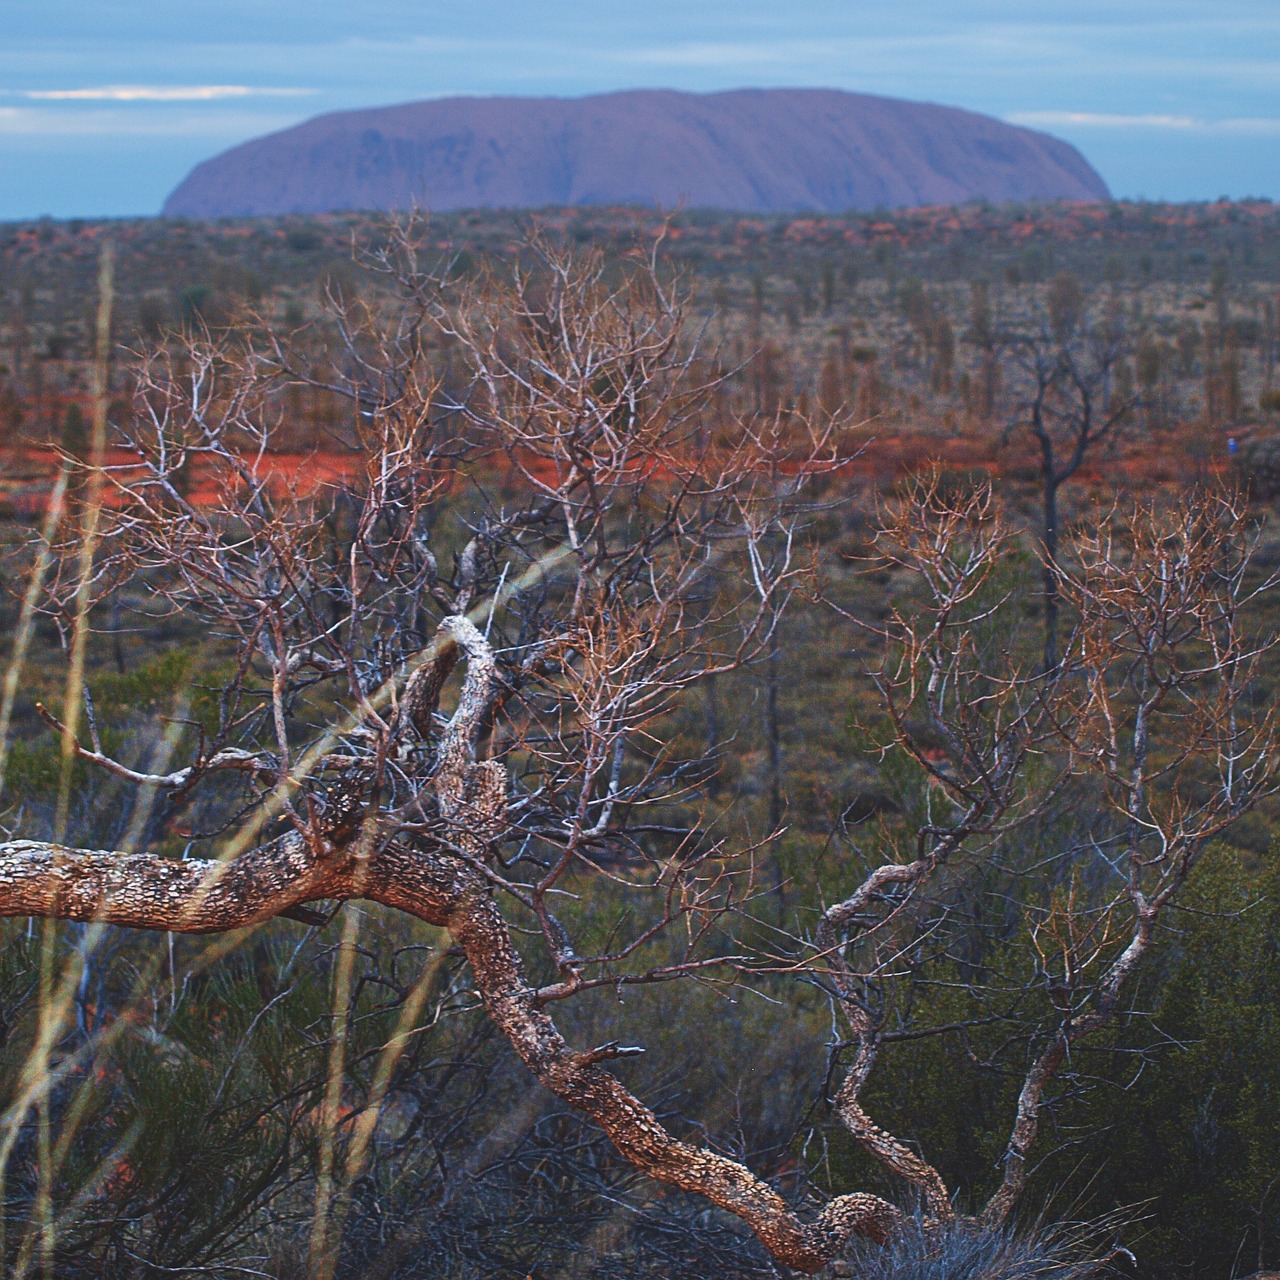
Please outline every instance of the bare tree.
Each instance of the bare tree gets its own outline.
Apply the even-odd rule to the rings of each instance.
[[[1028,1056],[998,1188],[979,1217],[986,1226],[1003,1226],[1025,1190],[1029,1154],[1054,1083],[1077,1046],[1125,1011],[1123,1001],[1191,871],[1210,842],[1278,785],[1275,713],[1254,703],[1259,663],[1273,644],[1244,621],[1256,597],[1276,585],[1252,565],[1256,538],[1236,500],[1217,494],[1194,495],[1165,512],[1147,505],[1072,534],[1068,561],[1054,568],[1078,622],[1052,670],[1037,670],[1018,659],[1016,594],[998,574],[1011,538],[988,491],[951,499],[935,478],[919,484],[879,531],[880,563],[907,572],[924,587],[873,631],[884,657],[870,673],[891,726],[887,745],[913,760],[931,797],[924,822],[905,824],[889,842],[897,857],[873,868],[853,891],[821,913],[808,966],[843,1017],[851,1060],[830,1102],[857,1142],[916,1191],[934,1222],[953,1217],[951,1195],[933,1165],[874,1124],[858,1100],[884,1044],[931,1035],[968,1034],[982,1019],[937,1026],[887,1023],[890,994],[917,976],[922,942],[934,936],[938,954],[946,959],[945,917],[926,896],[960,854],[999,861],[1028,907],[1028,968],[1020,982],[1006,973],[987,995],[993,1016]],[[1054,797],[1062,793],[1100,805],[1083,855],[1109,877],[1091,891],[1083,887],[1069,847],[1020,861],[1012,844]]]
[[[922,588],[906,607],[893,609],[884,625],[861,624],[880,645],[882,661],[869,672],[890,725],[889,745],[912,759],[937,797],[937,814],[902,830],[893,860],[874,867],[855,889],[822,912],[814,932],[812,965],[842,1017],[853,1057],[831,1099],[835,1112],[854,1138],[890,1171],[916,1189],[929,1216],[942,1223],[955,1217],[950,1194],[936,1168],[871,1121],[859,1100],[884,1043],[885,987],[904,971],[903,959],[929,924],[913,907],[929,885],[966,846],[997,839],[1040,805],[1054,784],[1029,785],[1027,762],[1053,739],[1055,722],[1051,679],[1038,678],[979,639],[980,624],[1001,606],[990,590],[1012,539],[989,489],[949,498],[936,475],[917,484],[879,528],[876,563],[910,575]]]
[[[1039,456],[1043,553],[1044,668],[1051,671],[1059,662],[1060,602],[1057,560],[1061,529],[1059,498],[1062,487],[1078,474],[1088,457],[1132,418],[1137,403],[1132,388],[1125,389],[1117,375],[1130,355],[1130,341],[1119,317],[1109,308],[1100,316],[1093,315],[1080,284],[1072,275],[1059,275],[1047,286],[1043,316],[1034,324],[1008,334],[1003,344],[1010,353],[1017,382],[1010,390],[1016,401],[1016,417],[1009,430],[1028,428]]]
[[[1275,643],[1247,625],[1247,608],[1257,594],[1275,587],[1274,577],[1258,577],[1252,561],[1256,540],[1236,499],[1203,493],[1183,501],[1166,513],[1139,506],[1126,535],[1105,523],[1073,538],[1073,566],[1061,574],[1064,592],[1080,618],[1069,659],[1072,677],[1060,686],[1059,729],[1073,770],[1092,777],[1110,814],[1109,836],[1096,845],[1112,876],[1110,891],[1091,903],[1071,893],[1054,895],[1033,921],[1038,977],[1052,992],[1056,1017],[1035,1039],[1005,1158],[1003,1182],[984,1212],[989,1221],[1004,1222],[1025,1186],[1027,1157],[1049,1085],[1067,1062],[1073,1046],[1117,1017],[1136,972],[1157,941],[1157,930],[1209,843],[1277,786],[1277,722],[1273,708],[1255,706],[1259,662]]]
[[[340,348],[327,373],[294,368],[285,349],[205,336],[149,359],[139,372],[136,422],[125,430],[136,461],[108,475],[115,497],[88,588],[101,597],[125,576],[148,587],[155,606],[196,617],[225,642],[230,665],[214,722],[192,723],[190,763],[162,773],[136,768],[105,750],[94,725],[73,747],[82,760],[200,813],[202,827],[220,831],[207,858],[71,848],[35,838],[0,845],[0,912],[194,934],[239,929],[281,917],[323,923],[313,903],[369,899],[447,929],[468,960],[476,997],[538,1082],[597,1121],[624,1157],[655,1179],[703,1195],[744,1220],[779,1260],[815,1271],[856,1231],[883,1239],[897,1211],[874,1195],[843,1195],[807,1221],[742,1163],[675,1137],[605,1064],[641,1051],[612,1042],[580,1049],[565,1042],[551,1011],[580,992],[734,969],[717,924],[753,891],[750,856],[736,861],[681,810],[701,774],[667,746],[661,724],[682,692],[709,675],[735,670],[765,650],[802,563],[774,480],[781,458],[802,477],[830,460],[826,436],[743,424],[735,437],[707,443],[698,421],[708,393],[681,338],[681,311],[652,259],[616,276],[598,254],[576,262],[538,241],[510,281],[488,277],[458,289],[419,269],[407,237],[395,272],[407,306],[339,305]],[[271,479],[269,451],[284,382],[300,376],[346,395],[352,405],[360,483],[312,493]],[[583,949],[554,905],[586,876],[604,876],[641,903],[634,932]],[[322,1168],[312,1267],[329,1275],[336,1253],[325,1220],[332,1181]],[[86,590],[74,549],[51,584],[50,609],[63,612]],[[698,595],[711,565],[742,585],[708,605]],[[442,391],[436,353],[445,346],[469,373]],[[537,938],[541,956],[522,956],[516,933]],[[182,478],[196,475],[205,499],[196,503]],[[27,1106],[49,1086],[32,1079]],[[679,923],[679,942],[657,945]]]
[[[538,240],[510,278],[452,284],[419,267],[409,237],[383,262],[403,292],[396,307],[338,301],[338,347],[326,368],[299,366],[280,344],[203,336],[143,364],[130,440],[136,461],[105,476],[114,491],[97,557],[71,552],[51,579],[48,608],[64,616],[127,577],[149,590],[154,606],[202,620],[226,664],[214,714],[187,726],[188,764],[151,772],[106,751],[92,715],[84,737],[45,712],[82,760],[200,815],[208,856],[70,848],[44,838],[0,844],[0,912],[198,935],[290,919],[325,924],[328,903],[371,900],[447,930],[466,959],[476,1000],[539,1084],[595,1121],[637,1170],[737,1214],[781,1264],[814,1273],[860,1236],[884,1242],[909,1216],[887,1198],[855,1191],[803,1213],[742,1162],[674,1135],[607,1065],[641,1051],[614,1041],[575,1048],[556,1025],[556,1006],[583,993],[768,967],[735,949],[733,926],[756,892],[750,849],[730,850],[702,825],[694,802],[704,769],[677,754],[667,723],[687,690],[766,655],[801,568],[791,484],[832,462],[832,440],[794,419],[709,435],[700,425],[709,390],[681,333],[681,308],[652,258],[619,272],[597,254],[576,261]],[[1018,1197],[1038,1113],[1067,1048],[1108,1017],[1205,842],[1273,785],[1273,724],[1247,701],[1257,655],[1238,620],[1249,589],[1242,517],[1229,503],[1193,502],[1169,520],[1140,511],[1127,541],[1101,532],[1078,543],[1079,570],[1056,569],[1081,619],[1061,662],[1031,673],[984,630],[1008,596],[999,579],[1010,540],[988,493],[950,501],[933,484],[904,504],[880,537],[886,561],[923,584],[923,603],[890,616],[874,676],[897,746],[922,770],[937,799],[904,846],[821,916],[799,970],[825,986],[849,1029],[853,1058],[832,1100],[854,1137],[919,1192],[934,1223],[953,1216],[949,1189],[928,1161],[874,1123],[859,1098],[885,1041],[882,994],[930,923],[916,905],[961,854],[1006,840],[1064,780],[1092,770],[1115,797],[1126,886],[1097,918],[1131,922],[1134,940],[1117,959],[1101,944],[1070,959],[1070,1003],[1032,1064],[993,1217],[1002,1220]],[[325,488],[272,479],[269,450],[288,382],[303,379],[349,401],[358,483]],[[610,934],[574,935],[573,891],[595,877],[635,904]],[[329,1277],[336,1262],[337,1167],[331,1146],[322,1148],[311,1268]],[[341,1104],[342,1028],[333,1037],[324,1114],[332,1130]],[[1150,744],[1172,725],[1195,799]],[[37,1106],[49,1080],[33,1072],[17,1108]],[[1046,957],[1062,912],[1037,921]],[[347,914],[342,955],[354,954],[357,927]],[[1217,784],[1203,791],[1204,762],[1217,762]],[[735,588],[708,592],[710,570]],[[942,746],[920,738],[921,714]]]

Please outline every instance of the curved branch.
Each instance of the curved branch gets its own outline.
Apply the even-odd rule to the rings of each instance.
[[[800,1271],[814,1272],[836,1257],[851,1236],[862,1235],[883,1242],[903,1219],[901,1211],[880,1197],[859,1193],[833,1198],[814,1222],[802,1222],[779,1194],[742,1164],[723,1155],[680,1141],[614,1076],[583,1055],[573,1052],[522,976],[520,963],[504,919],[487,893],[467,893],[446,925],[467,956],[485,1009],[536,1078],[560,1098],[593,1117],[624,1157],[653,1179],[701,1195],[743,1220],[777,1260]]]
[[[432,717],[437,708],[441,690],[458,659],[459,651],[456,643],[439,635],[433,643],[434,653],[417,666],[406,682],[401,698],[401,733],[410,724],[423,740],[429,739],[432,731]]]
[[[1092,1011],[1067,1018],[1034,1060],[1025,1077],[1019,1095],[1014,1122],[1003,1159],[1004,1168],[1000,1184],[982,1211],[981,1221],[994,1227],[1001,1227],[1009,1220],[1025,1189],[1029,1151],[1036,1138],[1045,1093],[1066,1061],[1074,1045],[1108,1023],[1114,1015],[1122,987],[1141,962],[1151,943],[1156,913],[1140,899],[1130,942],[1112,965],[1098,987],[1096,1007]]]
[[[779,1262],[805,1272],[819,1271],[856,1233],[883,1242],[904,1218],[896,1207],[875,1195],[857,1193],[832,1199],[813,1223],[801,1220],[778,1193],[738,1161],[678,1139],[615,1077],[598,1065],[600,1054],[573,1052],[527,982],[507,925],[485,882],[462,858],[393,841],[378,849],[364,866],[345,853],[333,860],[318,861],[294,833],[229,862],[180,860],[102,851],[78,851],[32,840],[0,843],[0,915],[33,915],[187,933],[218,932],[260,923],[315,898],[366,898],[447,928],[465,951],[483,1007],[540,1083],[598,1122],[624,1157],[655,1180],[701,1195],[743,1220]],[[470,765],[474,769],[491,778],[487,765]]]
[[[466,657],[467,665],[457,707],[442,735],[438,753],[440,779],[461,778],[467,763],[473,759],[495,691],[496,662],[492,648],[483,635],[465,615],[450,615],[442,621],[438,633],[444,643],[460,648]]]
[[[840,935],[874,899],[892,885],[917,886],[947,854],[945,845],[942,850],[908,864],[885,864],[872,871],[850,897],[829,907],[820,919],[816,933],[817,944],[829,958],[835,973],[836,997],[854,1038],[856,1056],[831,1102],[845,1128],[864,1149],[893,1173],[917,1189],[929,1214],[938,1222],[950,1222],[955,1216],[947,1186],[937,1169],[898,1139],[877,1125],[860,1104],[859,1096],[876,1059],[881,1037],[868,1012],[856,997],[853,979],[845,960]]]

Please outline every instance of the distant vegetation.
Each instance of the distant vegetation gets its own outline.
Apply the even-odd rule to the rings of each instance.
[[[1279,412],[1276,289],[1280,282],[1280,208],[1261,202],[1181,206],[1147,204],[983,206],[827,217],[749,217],[690,212],[673,214],[660,256],[694,294],[694,312],[708,324],[700,343],[709,358],[743,368],[733,385],[751,388],[763,405],[843,407],[892,450],[895,438],[938,435],[982,460],[1020,456],[1003,438],[1010,406],[996,391],[1012,354],[998,331],[1025,328],[1044,307],[1054,278],[1073,277],[1093,311],[1104,308],[1125,327],[1125,376],[1141,393],[1143,419],[1159,427],[1161,466],[1224,454],[1227,434],[1263,431]],[[360,252],[379,242],[386,219],[355,214],[202,223],[174,220],[8,224],[0,227],[0,420],[10,442],[55,438],[68,405],[87,400],[92,286],[98,244],[108,235],[118,249],[121,296],[114,332],[130,348],[194,323],[241,323],[248,310],[277,325],[296,328],[323,314],[327,292],[376,294],[380,284],[360,269]],[[463,277],[509,255],[532,223],[574,242],[626,251],[660,224],[655,214],[626,210],[548,210],[541,214],[469,213],[436,216],[430,220],[429,251]],[[294,427],[301,443],[311,431],[304,414]]]

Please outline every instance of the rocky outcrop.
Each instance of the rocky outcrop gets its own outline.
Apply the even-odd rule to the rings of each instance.
[[[198,165],[167,199],[164,214],[206,217],[319,212],[346,209],[521,207],[627,204],[724,208],[757,211],[822,211],[1031,199],[1105,200],[1107,185],[1072,146],[1048,135],[960,109],[829,90],[778,89],[696,94],[646,89],[580,98],[455,98],[319,116],[295,127],[245,143]]]

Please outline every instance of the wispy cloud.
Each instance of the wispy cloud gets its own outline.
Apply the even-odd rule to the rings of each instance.
[[[1236,133],[1263,134],[1280,133],[1280,118],[1253,117],[1212,120],[1183,115],[1149,114],[1120,114],[1046,110],[1010,113],[1003,117],[1010,123],[1034,127],[1179,130],[1207,133]]]
[[[292,97],[310,94],[316,91],[305,88],[263,87],[221,84],[180,86],[166,85],[114,85],[69,89],[25,90],[20,95],[28,99],[58,101],[173,102],[209,101],[260,96]]]
[[[135,139],[148,137],[206,139],[223,144],[286,127],[298,121],[297,113],[271,114],[265,111],[231,110],[212,112],[189,109],[163,112],[131,112],[104,106],[69,112],[42,105],[38,107],[0,107],[0,139],[12,143],[28,142],[39,145],[54,139]]]
[[[1077,126],[1111,128],[1147,127],[1169,129],[1188,129],[1196,127],[1199,122],[1192,117],[1179,115],[1139,114],[1135,115],[1045,110],[1013,113],[1004,117],[1008,122],[1021,125],[1036,126]]]

